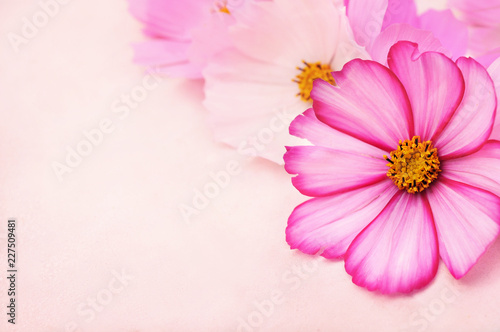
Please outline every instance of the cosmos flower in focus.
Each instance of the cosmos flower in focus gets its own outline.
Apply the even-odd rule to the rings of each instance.
[[[468,272],[500,233],[500,142],[489,139],[495,122],[497,102],[493,82],[487,71],[476,60],[461,57],[455,62],[441,53],[431,52],[420,53],[415,43],[399,42],[390,49],[386,67],[373,61],[356,59],[346,64],[342,71],[333,73],[336,86],[322,80],[316,80],[312,91],[313,107],[295,119],[290,128],[290,134],[309,140],[314,146],[291,146],[284,157],[286,170],[295,176],[291,181],[302,194],[315,197],[295,208],[289,219],[286,235],[290,247],[312,255],[319,253],[327,259],[344,258],[346,270],[357,285],[384,293],[407,293],[425,286],[435,277],[440,257],[455,278],[461,278]]]

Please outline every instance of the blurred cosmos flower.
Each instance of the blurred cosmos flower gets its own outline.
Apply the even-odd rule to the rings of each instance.
[[[374,60],[385,64],[388,51],[397,41],[409,41],[417,43],[421,52],[430,51],[439,51],[455,59],[466,54],[468,41],[467,26],[455,18],[451,10],[438,11],[434,10],[428,10],[419,17],[414,0],[345,0],[348,16],[357,42],[366,48]]]
[[[384,293],[410,292],[425,286],[435,277],[440,257],[455,278],[463,277],[496,238],[500,230],[500,142],[489,139],[494,124],[497,104],[493,82],[484,67],[472,59],[463,57],[454,62],[443,54],[435,52],[419,53],[416,43],[400,42],[390,49],[387,67],[369,60],[354,60],[346,64],[341,72],[332,73],[337,87],[323,80],[316,80],[312,91],[313,107],[295,119],[290,128],[290,134],[309,140],[315,146],[297,146],[288,148],[284,158],[287,172],[298,175],[292,179],[295,187],[304,195],[316,197],[296,207],[289,219],[285,237],[292,248],[312,255],[319,253],[327,259],[344,258],[346,271],[352,276],[354,284]]]
[[[314,79],[321,78],[334,85],[331,71],[341,69],[346,62],[355,58],[368,58],[366,52],[355,43],[342,5],[337,5],[331,0],[275,0],[271,2],[255,2],[250,5],[251,9],[243,19],[231,28],[230,35],[234,48],[224,50],[209,64],[203,74],[206,80],[206,98],[204,103],[210,114],[210,120],[214,128],[216,139],[237,148],[240,153],[254,156],[259,155],[281,164],[285,145],[293,142],[287,131],[288,125],[294,117],[310,106],[310,93]]]
[[[266,1],[264,0],[184,0],[180,1],[164,0],[129,0],[131,13],[145,25],[144,34],[151,39],[135,46],[135,62],[148,66],[154,66],[161,73],[174,77],[201,78],[201,70],[211,57],[230,45],[227,34],[229,26],[235,23],[250,1]]]
[[[479,56],[483,65],[487,66],[500,56],[500,0],[448,0],[448,5],[457,12],[460,18],[469,25],[470,37],[470,48],[474,56]]]
[[[372,59],[386,65],[387,54],[391,46],[402,40],[418,43],[421,52],[434,51],[457,57],[465,53],[467,42],[467,33],[465,25],[455,19],[450,11],[439,12],[430,11],[419,17],[413,0],[352,0],[347,3],[347,19],[344,5],[328,0],[276,0],[268,3],[253,3],[245,18],[231,28],[230,35],[234,47],[225,49],[214,58],[203,73],[206,80],[206,96],[205,105],[209,112],[216,139],[236,148],[241,154],[258,155],[282,164],[283,145],[295,144],[296,140],[284,130],[269,129],[277,114],[284,110],[290,120],[311,105],[310,94],[313,80],[319,77],[335,85],[330,72],[341,69],[346,62],[356,58]]]
[[[161,0],[129,0],[131,12],[145,24],[144,33],[149,37],[148,41],[136,45],[136,62],[153,67],[159,72],[169,76],[206,79],[204,104],[210,113],[209,117],[216,139],[237,149],[241,155],[260,156],[281,164],[285,145],[295,144],[297,140],[289,135],[286,129],[293,118],[311,105],[309,96],[314,79],[321,78],[335,85],[330,71],[340,70],[346,62],[356,58],[372,59],[386,65],[387,54],[391,46],[402,39],[419,44],[420,52],[437,51],[456,58],[465,53],[467,42],[466,26],[455,19],[450,11],[439,12],[430,11],[418,17],[414,0],[346,0],[347,10],[342,0],[187,0],[183,1]]]

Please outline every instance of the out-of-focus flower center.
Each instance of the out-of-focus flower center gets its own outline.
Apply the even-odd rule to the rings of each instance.
[[[305,61],[303,61],[304,67],[296,67],[301,72],[292,80],[297,83],[299,87],[299,92],[296,96],[300,96],[302,100],[307,101],[311,100],[310,94],[313,87],[313,81],[318,78],[320,78],[332,84],[332,85],[336,83],[331,73],[333,69],[327,64],[323,64],[320,62],[312,63],[308,63]]]
[[[385,155],[384,157],[388,162],[389,169],[387,175],[401,190],[405,190],[409,193],[414,193],[421,192],[429,186],[438,176],[440,172],[440,162],[437,153],[437,149],[433,147],[431,140],[422,143],[419,136],[414,136],[411,140],[399,141],[399,147],[390,153],[390,158]]]
[[[221,1],[216,1],[214,5],[215,9],[216,12],[220,12],[225,13],[230,15],[231,14],[230,11],[227,6],[227,0],[219,0]]]

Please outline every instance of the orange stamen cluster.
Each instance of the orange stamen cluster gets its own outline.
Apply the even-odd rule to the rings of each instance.
[[[221,12],[230,15],[231,13],[227,6],[227,0],[221,0],[223,1],[218,1],[215,3],[215,7],[217,12]]]
[[[333,85],[336,83],[331,73],[333,69],[327,64],[323,64],[320,62],[312,63],[308,63],[305,61],[303,61],[304,67],[297,67],[300,72],[293,81],[297,83],[299,87],[299,92],[296,96],[300,96],[302,100],[307,102],[311,100],[310,94],[313,87],[314,80],[320,78],[328,82]]]
[[[401,190],[405,190],[409,193],[415,193],[420,192],[429,187],[432,182],[437,178],[440,171],[440,162],[437,153],[437,149],[433,147],[431,140],[422,143],[419,136],[414,136],[411,140],[399,141],[399,147],[390,153],[390,159],[385,154],[384,158],[389,162],[387,166],[391,168],[388,170],[387,175],[398,187]]]

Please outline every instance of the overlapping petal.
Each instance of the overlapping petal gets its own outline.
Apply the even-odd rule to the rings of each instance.
[[[444,129],[434,140],[434,146],[438,148],[439,154],[442,160],[454,158],[469,154],[478,150],[488,139],[492,131],[497,107],[495,88],[493,82],[485,68],[471,58],[461,58],[457,60],[457,65],[460,69],[464,78],[466,89],[461,103],[451,119]]]
[[[466,54],[468,43],[468,33],[467,26],[463,23],[456,19],[451,10],[438,11],[434,10],[430,10],[419,16],[419,28],[427,31],[431,31],[434,36],[439,39],[445,48],[450,51],[453,56],[453,60]]]
[[[500,231],[500,198],[492,193],[457,182],[441,179],[427,190],[426,193],[431,207],[438,235],[440,256],[454,277],[459,279],[466,274],[497,236]]]
[[[313,109],[309,109],[301,115],[297,116],[290,125],[290,134],[307,140],[314,145],[325,147],[337,150],[354,151],[359,154],[370,156],[374,158],[378,158],[388,153],[374,146],[361,141],[351,136],[338,131],[318,120]]]
[[[291,180],[294,185],[299,191],[305,195],[315,197],[323,196],[363,187],[380,181],[386,179],[387,163],[382,157],[376,158],[349,151],[337,150],[316,146],[298,146],[289,148],[284,157],[286,171],[291,174],[299,174]]]
[[[338,130],[386,151],[393,150],[399,139],[411,136],[413,124],[412,115],[409,101],[402,85],[392,72],[387,68],[375,62],[355,59],[344,66],[343,71],[333,73],[337,86],[333,86],[321,80],[316,80],[311,95],[313,99],[313,107],[317,116],[321,121]]]
[[[409,25],[417,27],[419,22],[416,5],[414,0],[387,0],[388,4],[387,9],[385,13],[382,27],[382,31],[384,30],[392,24],[405,23]]]
[[[358,44],[366,47],[370,49],[374,39],[381,31],[386,11],[388,7],[388,0],[350,0],[347,4],[347,14],[355,37]]]
[[[260,155],[279,163],[283,162],[284,145],[291,145],[296,141],[288,133],[288,127],[291,121],[307,107],[305,103],[295,96],[297,89],[297,84],[291,81],[297,71],[293,68],[285,68],[250,58],[236,51],[225,51],[209,64],[204,71],[204,76],[206,81],[204,106],[210,111],[209,120],[213,127],[216,140],[224,142],[238,149],[241,154],[254,156]]]
[[[447,55],[451,55],[448,50],[443,47],[439,39],[437,39],[430,31],[421,30],[407,24],[393,24],[383,31],[375,40],[370,52],[372,59],[383,64],[387,64],[387,58],[390,48],[399,41],[409,41],[418,44],[418,51],[421,53],[431,51],[439,52]]]
[[[236,25],[231,33],[232,40],[236,48],[246,55],[265,62],[273,63],[277,65],[292,68],[300,65],[302,60],[312,63],[319,61],[328,63],[334,55],[339,38],[339,31],[341,27],[340,13],[331,0],[316,0],[313,5],[309,0],[275,0],[267,2],[254,2],[249,10],[250,14],[240,20],[240,24]]]
[[[324,249],[322,255],[327,258],[339,258],[343,256],[354,238],[380,213],[398,190],[388,178],[384,181],[362,188],[339,194],[311,199],[295,208],[288,221],[288,226],[286,231],[287,241],[292,249],[298,249],[305,253],[313,255]]]
[[[443,130],[462,100],[465,88],[464,79],[460,70],[453,61],[441,53],[429,52],[418,55],[418,45],[408,42],[399,42],[389,51],[388,62],[389,66],[405,87],[413,111],[414,129],[415,134],[421,136],[423,140],[432,140]]]
[[[398,292],[407,293],[424,286],[432,280],[436,273],[439,259],[436,233],[429,204],[423,195],[409,195],[399,191],[373,222],[356,237],[348,249],[345,258],[345,269],[353,278],[353,283],[371,290],[377,290],[383,293],[393,293]]]
[[[500,11],[500,2],[497,0],[448,0],[448,4],[452,7],[460,11],[461,11],[462,17],[465,21],[473,25],[486,26],[498,26],[500,22],[499,23]]]
[[[442,163],[442,176],[447,178],[489,191],[500,197],[500,142],[496,141],[489,141],[477,152],[462,158],[451,159]]]
[[[210,7],[214,2],[211,0],[183,0],[180,6],[178,2],[172,1],[150,0],[129,0],[130,12],[139,20],[145,24],[144,33],[153,38],[161,38],[172,39],[177,41],[184,40],[190,40],[190,29],[199,24],[206,16],[210,14]]]

